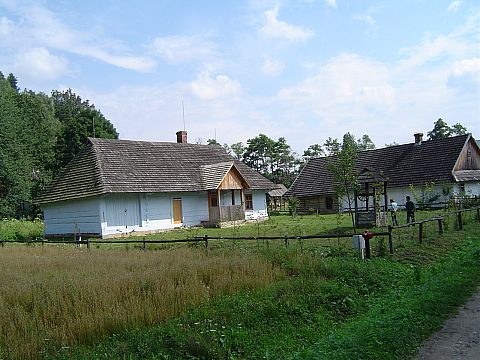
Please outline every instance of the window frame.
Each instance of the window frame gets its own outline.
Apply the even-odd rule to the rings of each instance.
[[[253,210],[253,194],[245,194],[245,210]]]

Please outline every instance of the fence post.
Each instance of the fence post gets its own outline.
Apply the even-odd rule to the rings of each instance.
[[[146,251],[146,245],[145,236],[143,239],[143,251]]]
[[[289,243],[288,241],[288,237],[289,236],[285,235],[285,241],[284,239],[285,243],[285,247],[287,248]]]
[[[438,220],[438,230],[439,234],[443,234],[443,220],[444,219],[440,218]]]
[[[462,212],[463,211],[459,211],[457,212],[458,224],[458,230],[462,230],[463,229]]]
[[[393,229],[391,225],[389,225],[388,228],[388,236],[389,250],[390,254],[394,254],[393,242],[392,235],[392,231]]]
[[[418,236],[419,244],[422,244],[423,238],[423,222],[420,222],[419,225],[419,232]]]
[[[208,253],[208,235],[204,235],[205,249],[206,253]]]
[[[87,249],[89,250],[90,249],[90,245],[89,238],[86,239],[87,245]]]
[[[1,247],[4,247],[4,241],[2,240],[0,240]]]
[[[371,259],[370,244],[369,238],[364,238],[365,246],[365,258],[367,259]]]
[[[480,223],[480,207],[477,207],[476,212],[477,217],[477,221],[479,221]]]

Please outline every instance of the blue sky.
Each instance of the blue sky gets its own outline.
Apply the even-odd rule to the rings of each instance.
[[[53,89],[71,88],[83,98],[91,101],[111,120],[124,139],[174,141],[176,131],[182,129],[182,99],[185,105],[186,128],[191,142],[215,137],[222,143],[244,142],[262,132],[275,139],[282,135],[298,154],[313,143],[323,143],[327,137],[341,138],[344,133],[369,134],[379,148],[390,142],[413,142],[413,132],[428,132],[440,116],[451,125],[460,121],[478,139],[480,134],[480,2],[463,0],[361,1],[357,0],[239,1],[183,1],[179,0],[137,1],[28,1],[0,0],[0,70],[4,73],[14,72],[21,86],[48,93]]]

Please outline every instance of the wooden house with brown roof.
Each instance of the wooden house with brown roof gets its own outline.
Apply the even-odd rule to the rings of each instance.
[[[233,221],[267,218],[266,194],[276,185],[246,165],[227,154],[221,146],[187,144],[186,131],[177,132],[177,143],[100,139],[89,138],[87,145],[52,182],[37,200],[44,212],[45,236],[61,236],[81,233],[103,237],[112,237],[130,233],[145,234],[178,227],[205,224],[216,224]]]
[[[396,200],[399,205],[404,205],[406,196],[410,196],[412,200],[421,197],[424,202],[439,203],[447,201],[452,194],[464,194],[468,196],[480,196],[480,148],[476,142],[470,134],[435,140],[422,141],[423,134],[415,134],[415,142],[378,149],[359,152],[355,166],[355,170],[359,173],[365,169],[371,169],[386,178],[388,186],[388,197]],[[301,172],[285,195],[298,197],[300,201],[300,211],[306,212],[315,211],[322,213],[336,212],[347,209],[348,205],[344,199],[337,199],[334,195],[334,180],[326,165],[330,162],[335,161],[335,157],[323,157],[310,160]],[[445,189],[450,189],[450,194],[446,193]]]

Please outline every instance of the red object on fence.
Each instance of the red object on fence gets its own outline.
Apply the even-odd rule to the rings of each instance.
[[[374,233],[372,232],[368,232],[370,231],[365,230],[363,234],[362,233],[362,237],[366,240],[369,240],[374,237]]]

